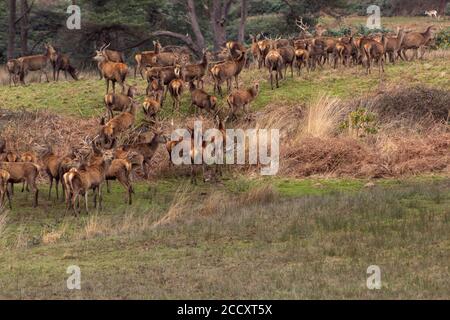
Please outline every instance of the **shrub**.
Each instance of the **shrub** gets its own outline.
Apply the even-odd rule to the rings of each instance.
[[[438,49],[449,49],[450,47],[450,28],[449,28],[442,30],[436,34],[435,39],[435,48]]]
[[[348,129],[350,133],[353,133],[357,137],[358,137],[370,134],[375,134],[379,131],[376,126],[376,115],[364,108],[358,108],[357,110],[350,113],[347,120],[342,123],[341,127],[344,131],[344,129]]]

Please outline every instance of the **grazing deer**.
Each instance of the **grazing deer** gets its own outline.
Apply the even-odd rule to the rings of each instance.
[[[20,68],[20,63],[18,59],[12,59],[7,61],[6,68],[8,72],[9,76],[9,82],[10,88],[12,83],[13,83],[15,87],[16,85],[19,81],[21,66]]]
[[[197,87],[200,87],[200,82],[201,84],[202,89],[204,85],[203,77],[205,76],[208,65],[208,51],[205,49],[203,49],[203,54],[202,59],[200,63],[196,64],[187,65],[182,68],[182,77],[185,82],[188,82],[197,81]]]
[[[236,88],[239,88],[238,77],[242,70],[245,64],[246,58],[246,51],[242,51],[237,59],[232,59],[216,65],[211,69],[211,73],[214,81],[214,93],[218,92],[222,97],[222,91],[221,84],[226,81],[227,85],[227,91],[230,92],[232,85],[232,79],[234,76]]]
[[[25,84],[25,75],[30,71],[40,71],[39,83],[41,80],[42,74],[45,74],[47,82],[49,82],[48,75],[46,69],[49,62],[56,60],[57,56],[56,50],[49,43],[44,45],[46,51],[45,54],[39,55],[21,57],[17,59],[20,65],[20,79],[21,83]]]
[[[402,60],[409,61],[406,55],[406,51],[411,49],[414,50],[414,54],[411,60],[418,57],[418,50],[428,43],[434,36],[434,31],[437,29],[433,26],[429,26],[426,31],[422,33],[418,32],[410,32],[405,35],[399,51],[399,55]]]
[[[184,90],[184,81],[180,78],[181,76],[181,67],[177,65],[174,71],[175,71],[176,78],[171,81],[168,86],[168,90],[172,98],[173,102],[173,110],[177,110],[177,112],[179,112],[180,104],[180,100]]]
[[[283,79],[282,71],[284,62],[282,57],[280,53],[276,48],[276,44],[272,44],[270,50],[267,55],[265,59],[265,64],[269,71],[270,75],[270,82],[272,90],[274,89],[273,86],[273,72],[275,72],[276,86],[278,89],[279,87],[279,79]]]
[[[196,88],[193,82],[189,82],[189,88],[191,95],[191,108],[195,106],[195,114],[197,115],[198,108],[205,110],[213,114],[215,111],[217,103],[217,98],[214,96],[210,95],[202,89]]]
[[[255,83],[253,86],[245,90],[241,89],[242,90],[237,90],[230,94],[227,99],[227,103],[230,109],[230,116],[236,117],[236,112],[241,108],[247,116],[248,112],[247,107],[257,96],[259,91],[259,83]]]
[[[13,184],[15,183],[26,182],[29,187],[34,194],[33,206],[37,208],[38,202],[38,195],[39,191],[37,187],[36,180],[39,175],[39,166],[33,163],[27,162],[0,162],[0,169],[7,171],[10,175],[8,182]]]
[[[64,181],[67,182],[66,189],[70,190],[71,198],[71,205],[76,216],[79,212],[76,205],[79,196],[84,195],[86,212],[89,213],[88,202],[88,194],[89,190],[93,190],[94,194],[94,208],[102,210],[102,194],[101,190],[103,182],[105,182],[107,172],[113,159],[112,153],[110,150],[103,152],[98,149],[94,143],[92,143],[92,153],[88,162],[83,162],[79,169],[72,169],[64,175]]]
[[[10,176],[9,172],[3,169],[0,169],[0,208],[3,208],[5,203],[4,204],[5,194],[6,194],[9,204],[9,208],[12,209],[12,207],[10,195],[8,188],[8,182],[10,178]]]
[[[114,114],[113,111],[118,111],[122,112],[128,108],[131,108],[135,97],[137,93],[137,86],[130,86],[128,89],[127,94],[122,94],[110,93],[105,95],[104,98],[105,105],[109,115],[109,119],[113,118]]]
[[[399,27],[398,32],[396,37],[386,37],[386,55],[388,56],[391,63],[395,64],[397,57],[397,53],[400,49],[402,45],[405,35],[404,29]]]
[[[56,74],[56,81],[59,81],[59,77],[60,71],[64,71],[64,75],[66,80],[67,80],[67,73],[69,73],[72,78],[77,81],[78,79],[78,72],[75,67],[71,65],[69,56],[66,54],[58,54],[54,67],[54,80],[55,78],[55,72]]]
[[[109,83],[112,82],[113,91],[115,94],[115,85],[117,81],[122,87],[122,94],[126,90],[124,85],[128,71],[128,68],[126,64],[119,62],[114,62],[110,61],[106,51],[106,48],[110,45],[108,44],[107,46],[102,48],[102,50],[97,50],[96,55],[93,59],[98,62],[98,66],[100,71],[102,75],[106,81],[106,94],[110,93],[109,92]]]
[[[153,51],[144,51],[136,54],[135,57],[136,64],[134,70],[134,76],[136,79],[137,70],[139,70],[141,76],[144,80],[144,76],[142,71],[148,66],[155,66],[153,63],[153,57],[160,53],[161,49],[162,50],[161,46],[158,41],[153,41],[154,49]]]

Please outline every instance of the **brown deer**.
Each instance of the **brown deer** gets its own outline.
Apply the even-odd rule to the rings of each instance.
[[[308,73],[310,72],[309,57],[309,51],[305,48],[306,49],[301,49],[299,48],[295,50],[295,53],[296,59],[295,59],[298,72],[299,77],[300,76],[302,67],[304,67],[306,68]]]
[[[104,141],[113,141],[121,133],[127,130],[132,127],[135,122],[136,118],[137,109],[138,105],[137,102],[133,102],[128,108],[118,115],[114,117],[106,123],[102,125],[99,135],[99,138]],[[102,119],[101,124],[105,121]]]
[[[9,204],[9,208],[12,209],[11,199],[10,194],[8,188],[8,182],[10,178],[10,175],[8,171],[1,169],[0,170],[0,208],[3,208],[5,204],[4,202],[5,198],[5,193],[7,197]]]
[[[189,82],[189,88],[191,95],[191,108],[195,106],[195,114],[197,115],[198,108],[210,112],[211,114],[215,112],[216,107],[217,103],[217,98],[214,96],[210,95],[202,89],[196,88],[193,82]]]
[[[397,53],[400,49],[402,45],[405,35],[404,29],[402,28],[398,28],[397,36],[393,37],[386,37],[386,50],[385,54],[386,54],[385,60],[388,56],[389,57],[389,61],[394,64],[396,64],[395,63],[397,59]]]
[[[136,54],[135,57],[136,64],[134,70],[134,77],[136,78],[137,71],[138,69],[140,73],[142,78],[144,79],[143,70],[148,66],[155,66],[153,63],[153,57],[158,54],[159,54],[162,49],[160,44],[156,41],[153,41],[154,49],[153,51],[144,51]]]
[[[258,40],[258,36],[250,35],[250,38],[252,42],[251,45],[250,49],[251,55],[256,66],[260,69],[260,60],[259,55]]]
[[[418,32],[410,32],[405,35],[399,51],[398,50],[399,55],[402,60],[409,61],[406,55],[406,51],[413,49],[414,53],[411,60],[418,57],[418,50],[428,43],[434,36],[434,31],[437,29],[433,26],[429,26],[426,31],[422,33]]]
[[[257,42],[258,52],[258,68],[259,70],[262,66],[266,66],[265,63],[266,60],[265,59],[267,55],[270,50],[271,46],[271,40],[267,39],[265,39]]]
[[[152,122],[156,122],[156,117],[160,110],[161,110],[162,96],[163,95],[162,91],[157,91],[156,93],[150,96],[146,96],[143,103],[143,111],[147,119],[148,120]]]
[[[203,89],[204,83],[203,79],[205,75],[208,65],[208,51],[204,48],[202,59],[200,63],[196,64],[187,65],[182,68],[182,77],[185,82],[188,82],[197,81],[197,87],[200,87],[200,82]]]
[[[146,69],[146,75],[148,86],[146,91],[148,96],[153,86],[152,82],[155,80],[159,80],[159,86],[164,86],[164,91],[163,100],[165,100],[168,90],[168,86],[172,80],[178,78],[175,72],[176,66],[169,66],[165,67],[152,67]]]
[[[45,74],[47,82],[49,82],[48,75],[46,69],[49,62],[56,60],[57,56],[56,50],[49,43],[44,45],[46,51],[45,54],[39,55],[21,57],[17,59],[20,65],[20,81],[25,85],[25,75],[30,71],[40,71],[39,83],[41,80],[42,74]]]
[[[105,58],[106,56],[107,61],[119,63],[125,63],[125,58],[123,53],[119,51],[115,50],[107,49],[111,45],[109,44],[105,44],[98,50],[97,50],[94,45],[94,49],[97,53],[97,51],[104,52]],[[98,66],[99,73],[100,77],[100,80],[102,80],[104,76],[101,71],[100,67]]]
[[[184,81],[180,78],[181,76],[181,68],[182,67],[178,66],[175,68],[175,72],[176,78],[171,81],[168,86],[168,90],[172,98],[173,102],[173,110],[177,110],[177,112],[179,112],[180,106],[180,102],[184,89]]]
[[[124,85],[128,71],[127,65],[121,62],[114,62],[110,61],[106,51],[106,49],[109,45],[100,50],[96,50],[96,55],[93,59],[98,62],[98,66],[100,71],[102,75],[106,81],[106,94],[110,93],[109,92],[109,83],[112,82],[113,91],[115,94],[115,85],[117,81],[122,87],[122,94],[126,90]]]
[[[58,190],[60,179],[59,168],[61,161],[60,157],[54,153],[52,146],[48,144],[48,145],[44,147],[40,147],[40,157],[43,167],[49,178],[50,187],[49,188],[48,198],[51,199],[51,193],[53,185],[53,181],[55,181],[55,185],[56,197],[58,200],[59,196],[59,188]]]
[[[236,112],[241,108],[247,116],[248,113],[247,106],[256,98],[259,92],[259,83],[255,83],[253,86],[245,90],[243,89],[234,91],[229,95],[227,99],[227,103],[230,109],[230,116],[236,117]]]
[[[126,158],[121,158],[112,160],[111,164],[108,168],[106,172],[106,179],[107,191],[110,192],[109,187],[109,181],[116,180],[124,187],[127,193],[127,198],[126,202],[130,205],[132,204],[132,197],[133,189],[130,176],[132,171],[132,157],[138,154],[135,152],[128,152]]]
[[[343,64],[345,66],[350,66],[351,57],[352,55],[354,42],[353,37],[349,37],[351,38],[345,39],[343,38],[336,43],[334,50],[334,69],[336,69],[338,65],[339,62]]]
[[[278,48],[278,44],[276,44],[278,52],[279,52],[283,60],[285,71],[285,78],[287,74],[287,69],[289,65],[291,71],[291,75],[293,78],[293,67],[295,60],[295,51],[293,47],[288,44]]]
[[[69,73],[72,78],[77,81],[78,79],[78,72],[75,67],[72,66],[69,56],[66,54],[58,54],[55,64],[54,69],[54,80],[55,78],[55,72],[56,74],[56,81],[59,81],[59,77],[60,71],[64,71],[64,75],[66,80],[67,80],[67,73]]]
[[[16,85],[19,81],[20,73],[20,63],[18,59],[12,59],[7,61],[6,68],[8,72],[9,76],[9,84],[11,88],[12,84],[13,83],[15,87]]]
[[[265,59],[265,64],[269,71],[270,75],[270,82],[272,90],[274,89],[273,84],[273,74],[275,71],[276,87],[279,88],[279,79],[283,79],[282,71],[284,63],[283,59],[280,53],[277,49],[275,43],[271,43],[271,48],[267,55]]]
[[[366,60],[366,70],[367,74],[371,74],[372,59],[379,67],[379,72],[380,78],[383,71],[384,72],[385,55],[386,39],[383,35],[382,40],[383,43],[367,38],[362,39],[360,44],[363,53]]]
[[[109,115],[110,119],[113,118],[114,114],[113,111],[118,111],[122,112],[128,108],[131,108],[135,97],[137,93],[137,86],[130,86],[128,89],[127,94],[122,94],[110,93],[105,95],[104,98],[105,105]]]
[[[227,85],[227,91],[230,92],[232,85],[232,79],[234,76],[236,88],[239,88],[238,77],[242,70],[245,64],[246,58],[246,51],[242,51],[237,59],[232,59],[216,65],[211,69],[211,73],[214,81],[214,93],[218,92],[222,97],[222,91],[221,84],[226,81]]]
[[[7,171],[10,175],[8,182],[12,184],[17,183],[26,182],[29,187],[34,194],[33,206],[37,208],[38,202],[38,195],[39,191],[37,187],[36,180],[39,175],[39,166],[33,163],[27,162],[0,162],[0,169]]]
[[[133,151],[143,156],[143,164],[145,176],[146,180],[149,176],[149,167],[152,159],[159,145],[159,144],[163,144],[167,141],[164,135],[160,126],[157,126],[157,128],[153,130],[154,135],[152,139],[148,142],[137,143],[129,145],[124,145],[117,149],[128,152]]]
[[[113,159],[112,153],[110,150],[102,152],[96,147],[95,143],[92,143],[92,152],[89,161],[82,163],[79,169],[72,169],[64,175],[64,181],[67,182],[66,189],[70,190],[71,198],[71,205],[76,215],[79,213],[79,207],[77,210],[76,202],[81,195],[84,195],[86,212],[89,213],[88,202],[88,194],[89,190],[93,190],[94,194],[94,208],[102,210],[102,194],[101,190],[103,182],[105,182],[107,172]]]
[[[186,58],[185,55],[181,55],[177,53],[172,52],[168,52],[160,51],[152,57],[152,65],[164,67],[170,66],[174,66],[179,63],[181,63],[183,59],[187,59]],[[161,46],[158,41],[159,47],[160,48],[162,47]],[[190,59],[188,58],[187,58],[188,61]]]
[[[33,151],[27,151],[20,154],[17,160],[17,162],[26,162],[37,163],[37,156],[35,152]],[[25,185],[25,181],[22,185],[22,192],[24,192],[26,186],[26,190],[29,191],[28,185]]]

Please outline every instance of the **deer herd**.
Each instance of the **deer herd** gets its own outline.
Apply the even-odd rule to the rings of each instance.
[[[191,107],[196,115],[211,117],[221,131],[225,131],[225,122],[229,119],[237,118],[240,112],[248,117],[248,107],[257,97],[260,87],[257,81],[247,88],[239,88],[239,76],[245,68],[267,68],[271,89],[278,88],[282,79],[286,78],[288,71],[294,78],[294,67],[300,77],[304,69],[309,73],[329,65],[334,69],[362,65],[369,75],[373,66],[378,65],[380,76],[387,60],[393,64],[399,59],[408,61],[407,51],[414,50],[413,58],[419,57],[419,51],[432,43],[435,29],[432,25],[423,32],[416,32],[399,28],[396,34],[366,36],[326,37],[319,33],[314,36],[308,31],[309,27],[300,19],[295,22],[301,31],[300,36],[292,39],[271,38],[250,35],[251,41],[249,48],[236,41],[228,41],[220,52],[212,53],[204,49],[199,62],[191,62],[191,54],[181,47],[163,47],[158,41],[154,41],[154,50],[141,52],[135,55],[134,77],[140,76],[148,82],[142,105],[137,102],[138,90],[136,86],[126,86],[129,70],[123,53],[109,49],[110,45],[105,45],[95,52],[93,59],[97,64],[100,78],[106,81],[106,91],[104,96],[105,114],[99,122],[97,133],[94,138],[84,138],[82,147],[73,149],[67,154],[55,154],[51,145],[35,146],[35,151],[19,154],[7,149],[7,141],[0,139],[0,199],[2,207],[7,196],[10,207],[15,183],[22,183],[22,189],[33,193],[33,205],[38,206],[38,190],[36,181],[41,171],[47,173],[49,184],[49,199],[54,188],[56,198],[67,202],[67,208],[79,214],[82,196],[85,202],[85,210],[89,212],[88,193],[93,192],[94,206],[99,210],[102,206],[102,187],[105,183],[109,190],[109,181],[117,180],[126,191],[126,202],[131,204],[134,191],[132,185],[132,173],[139,168],[148,179],[152,159],[160,144],[165,145],[171,159],[171,150],[180,141],[173,141],[163,131],[159,115],[167,99],[167,93],[172,97],[172,110],[179,113],[182,95],[187,91],[190,96]],[[60,70],[70,74],[77,81],[79,73],[72,65],[68,55],[57,52],[51,44],[45,44],[45,54],[17,58],[8,61],[6,66],[10,76],[10,84],[25,83],[25,76],[31,71],[38,71],[48,79],[47,66],[53,66],[53,79],[58,81]],[[143,113],[147,130],[153,134],[151,139],[141,132],[128,143],[122,143],[121,135],[132,131],[136,124],[139,110]],[[224,83],[228,94],[225,101],[229,109],[219,108],[218,95],[222,96]],[[208,77],[212,83],[214,92],[206,92],[204,84]],[[195,172],[192,164],[191,181],[195,183]],[[59,195],[59,184],[61,184],[64,197]],[[116,93],[116,82],[121,88],[121,93]]]

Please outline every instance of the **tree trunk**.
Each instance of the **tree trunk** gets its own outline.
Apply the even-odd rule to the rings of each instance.
[[[213,0],[212,5],[210,11],[210,20],[213,32],[214,38],[214,48],[217,52],[221,47],[225,45],[227,39],[226,32],[226,25],[227,19],[231,5],[234,0],[223,0],[223,4],[221,0]]]
[[[205,40],[200,28],[197,17],[195,7],[194,0],[187,0],[187,6],[190,19],[190,23],[195,36],[195,38],[197,46],[203,49],[205,46]]]
[[[20,23],[21,46],[22,56],[24,56],[28,55],[28,38],[29,18],[29,13],[28,11],[29,9],[27,0],[21,0],[21,13],[22,17]]]
[[[16,29],[15,31],[16,13],[16,0],[9,0],[9,10],[8,37],[8,41],[7,58],[10,59],[14,58],[15,50],[15,35]]]
[[[245,30],[246,22],[248,11],[248,1],[246,0],[241,0],[241,16],[238,34],[238,42],[243,43],[245,40]]]
[[[443,16],[445,16],[445,13],[447,5],[448,0],[441,0],[440,3],[439,10],[439,14]]]

